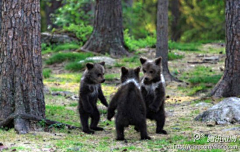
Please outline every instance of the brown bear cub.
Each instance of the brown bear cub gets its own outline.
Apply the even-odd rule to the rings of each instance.
[[[129,126],[130,125],[134,125],[136,129],[137,128],[141,135],[141,139],[152,139],[148,136],[147,132],[146,119],[146,108],[140,90],[139,79],[139,75],[140,69],[139,67],[135,69],[127,69],[123,66],[121,69],[121,85],[117,92],[113,97],[109,105],[108,110],[107,119],[110,120],[115,114],[115,109],[117,109],[117,113],[116,116],[115,121],[117,136],[116,140],[124,140],[124,128]]]
[[[90,134],[94,133],[95,132],[91,130],[100,131],[104,129],[102,128],[101,128],[97,126],[100,119],[100,114],[97,107],[97,102],[98,98],[100,99],[101,103],[108,107],[108,104],[104,96],[101,87],[101,83],[105,82],[104,75],[105,70],[104,68],[105,62],[100,62],[102,63],[94,63],[96,64],[88,63],[86,65],[86,69],[81,79],[80,86],[79,99],[78,108],[80,116],[83,132]],[[91,119],[91,124],[89,129],[88,120],[90,117]]]
[[[157,128],[156,129],[156,133],[161,134],[167,134],[167,132],[163,129],[165,122],[165,112],[164,108],[165,96],[165,81],[163,76],[161,72],[161,57],[158,58],[152,61],[144,58],[140,58],[140,61],[142,65],[142,70],[144,74],[144,76],[141,82],[141,92],[145,102],[147,110],[147,114],[146,116],[148,119],[155,120]]]

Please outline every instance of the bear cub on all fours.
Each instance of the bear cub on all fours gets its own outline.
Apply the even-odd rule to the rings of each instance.
[[[107,119],[110,120],[115,115],[115,111],[117,108],[117,113],[115,119],[116,130],[117,136],[116,140],[124,140],[124,128],[129,126],[130,125],[134,125],[136,129],[140,132],[141,138],[142,139],[151,139],[148,135],[147,131],[146,120],[146,108],[140,91],[139,80],[139,75],[140,69],[139,67],[135,69],[127,69],[123,66],[121,69],[121,85],[117,92],[113,97],[109,105],[108,110]]]
[[[163,129],[165,122],[165,112],[164,108],[165,98],[165,81],[163,76],[161,72],[161,57],[158,58],[152,61],[145,58],[140,58],[140,61],[142,65],[142,70],[144,74],[144,76],[141,82],[141,92],[145,102],[147,110],[147,114],[146,117],[151,120],[155,120],[157,128],[156,129],[156,133],[161,134],[167,134],[167,132]]]
[[[100,62],[102,63],[97,63],[91,64],[93,63],[87,63],[86,65],[86,69],[82,76],[80,84],[79,99],[78,108],[80,116],[80,120],[82,125],[83,132],[90,134],[92,134],[95,132],[92,130],[99,131],[103,130],[103,128],[97,126],[100,119],[100,115],[99,111],[97,107],[97,100],[100,99],[101,103],[107,107],[108,107],[108,104],[105,97],[104,96],[101,87],[101,83],[105,82],[104,75],[105,70],[104,68],[105,62]],[[91,123],[89,129],[88,119],[91,118]]]

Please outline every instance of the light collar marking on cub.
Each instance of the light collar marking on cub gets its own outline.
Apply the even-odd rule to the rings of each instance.
[[[94,95],[98,93],[99,85],[97,84],[93,85],[90,85],[90,86],[93,90],[93,92],[91,92],[91,95]]]
[[[126,80],[123,84],[120,85],[122,86],[130,83],[133,82],[136,87],[140,90],[140,86],[138,82],[134,79],[130,79]]]
[[[161,82],[165,88],[165,80],[163,74],[161,74],[161,81],[159,81],[155,83],[153,83],[149,85],[144,84],[144,79],[142,79],[141,85],[145,87],[148,91],[152,91],[156,89],[159,85]]]

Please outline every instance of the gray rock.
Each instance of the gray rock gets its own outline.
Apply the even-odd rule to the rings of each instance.
[[[219,61],[219,57],[217,56],[212,56],[210,57],[203,57],[202,61],[203,59],[203,62],[206,62],[215,63]]]
[[[69,36],[65,34],[54,34],[46,32],[42,32],[44,33],[41,33],[41,43],[52,44],[61,44],[66,43],[77,42],[79,41],[75,38]]]
[[[206,122],[213,121],[217,123],[215,124],[226,125],[224,124],[240,123],[240,98],[234,97],[229,97],[231,98],[227,98],[210,108],[206,111],[199,115],[194,119],[197,121],[202,121]]]
[[[94,62],[103,62],[104,61],[107,66],[113,66],[116,62],[116,60],[110,57],[104,56],[96,56],[92,57],[89,57],[84,60],[78,62],[80,63],[91,62],[91,61]]]
[[[46,86],[44,84],[43,90],[44,94],[51,94],[51,93],[50,89]]]
[[[199,103],[198,103],[194,106],[199,107],[210,107],[211,104],[205,102],[201,102]]]
[[[232,128],[228,128],[221,130],[224,131],[240,131],[240,127],[236,127]]]

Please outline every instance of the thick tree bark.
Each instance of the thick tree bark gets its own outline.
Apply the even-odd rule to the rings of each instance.
[[[179,80],[172,76],[169,71],[168,64],[168,0],[158,0],[157,20],[157,34],[156,53],[156,57],[162,56],[162,60],[163,74],[167,82],[168,81],[179,81]]]
[[[62,6],[62,0],[52,0],[48,3],[50,3],[50,5],[46,5],[45,10],[46,14],[47,28],[49,30],[53,28],[57,28],[58,27],[54,24],[53,24],[52,18],[51,20],[52,17],[52,14],[55,13],[56,10]]]
[[[221,79],[210,94],[214,97],[222,97],[239,96],[240,94],[240,1],[238,0],[226,0],[226,7],[225,11],[226,23],[226,52],[225,69],[223,77]]]
[[[171,40],[174,41],[178,41],[180,39],[181,35],[179,27],[180,10],[179,7],[180,7],[179,4],[180,6],[179,0],[172,0],[171,3],[171,10],[173,18],[172,22],[171,23]]]
[[[45,117],[45,106],[43,90],[42,73],[41,43],[40,36],[40,0],[23,0],[19,1],[13,0],[3,0],[2,24],[1,35],[2,39],[0,43],[1,48],[0,57],[0,120],[4,120],[12,114],[29,114],[43,118]],[[12,122],[16,131],[19,133],[25,133],[34,128],[34,124],[30,121],[17,116]]]
[[[118,57],[129,54],[128,53],[124,46],[123,32],[122,19],[122,9],[121,0],[96,0],[94,27],[94,28],[93,32],[89,39],[86,43],[82,48],[83,51],[90,51],[104,54],[108,52],[111,56]]]

